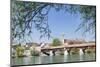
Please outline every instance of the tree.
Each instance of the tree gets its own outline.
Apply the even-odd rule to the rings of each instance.
[[[17,57],[23,57],[24,55],[24,51],[25,51],[24,47],[18,46],[16,48],[16,53]]]
[[[56,39],[53,39],[52,46],[60,46],[62,44],[60,40],[58,38],[54,38]]]
[[[46,13],[42,13],[42,11],[44,8],[49,9],[47,8],[46,8],[48,4],[43,4],[30,2],[28,3],[29,2],[24,2],[13,0],[12,0],[11,9],[12,9],[11,12],[11,28],[12,34],[11,32],[12,36],[12,40],[17,39],[21,40],[20,39],[25,37],[23,36],[30,35],[32,32],[32,27],[34,25],[36,26],[34,27],[33,28],[36,28],[41,34],[40,39],[43,35],[48,36],[49,39],[51,31],[49,30],[49,26],[47,20],[46,22],[47,18],[46,17],[48,13],[48,10]]]
[[[79,29],[83,29],[84,30],[83,34],[87,32],[94,34],[92,35],[95,36],[95,30],[96,26],[95,28],[96,24],[96,7],[94,6],[87,6],[83,7],[85,6],[80,6],[80,9],[78,10],[81,14],[81,18],[83,21],[79,26],[76,31],[81,30]]]
[[[64,12],[68,12],[72,14],[76,14],[80,13],[81,14],[81,18],[83,21],[79,26],[76,31],[81,30],[79,29],[84,29],[85,34],[87,32],[93,31],[91,32],[94,34],[95,34],[95,30],[96,18],[96,10],[95,6],[91,6],[77,5],[71,5],[61,4],[45,3],[28,2],[24,1],[20,1],[12,0],[11,7],[11,23],[12,39],[13,41],[17,39],[19,39],[20,42],[20,39],[24,39],[24,37],[28,35],[29,37],[31,33],[33,33],[32,27],[33,28],[37,29],[40,33],[40,35],[41,33],[40,38],[47,36],[48,38],[49,39],[51,35],[49,34],[51,34],[51,30],[49,29],[48,18],[48,14],[52,7],[53,8],[57,11],[57,12],[61,10],[64,10]]]

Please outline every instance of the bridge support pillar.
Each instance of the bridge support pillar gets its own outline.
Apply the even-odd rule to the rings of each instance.
[[[64,55],[68,55],[68,52],[66,48],[64,48]]]
[[[83,49],[81,47],[79,53],[80,55],[84,54]]]
[[[67,50],[67,51],[70,56],[71,52],[70,54],[71,48],[70,48],[68,49]]]
[[[80,55],[84,54],[85,53],[85,49],[87,48],[80,48]]]
[[[55,55],[55,51],[50,50],[52,51],[50,51],[50,56],[51,56]]]

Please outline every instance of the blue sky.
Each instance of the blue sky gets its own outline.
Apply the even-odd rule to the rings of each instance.
[[[87,36],[84,36],[82,35],[83,31],[81,30],[77,32],[74,31],[76,30],[78,26],[82,21],[80,18],[80,14],[77,14],[73,15],[67,12],[66,13],[62,10],[58,12],[56,11],[54,10],[56,9],[51,9],[48,15],[48,21],[51,32],[52,32],[51,35],[53,38],[57,38],[61,39],[62,35],[63,32],[65,34],[64,38],[67,39],[77,39],[75,38],[81,39],[90,40],[94,40],[94,39],[91,34],[87,33]],[[48,41],[48,38],[42,38],[40,41],[40,34],[35,28],[32,34],[32,37],[31,38],[33,42],[39,42],[43,41],[48,42],[52,42],[52,38],[51,37]]]

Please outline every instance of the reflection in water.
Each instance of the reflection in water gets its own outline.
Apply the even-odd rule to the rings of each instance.
[[[80,55],[80,61],[84,60],[83,59],[84,54],[81,48],[79,53]]]
[[[64,55],[64,62],[67,62],[68,55]]]
[[[54,62],[53,61],[53,56],[49,56],[50,63]]]
[[[34,59],[35,63],[33,64],[41,64],[42,60],[41,61],[42,57],[43,56],[38,56],[40,57],[35,57],[35,61]]]
[[[90,61],[95,60],[95,53],[90,53],[88,54],[87,53],[83,54],[79,55],[81,54],[74,54],[68,55],[70,54],[65,55],[61,55],[49,56],[37,56],[27,57],[17,58],[13,58],[12,60],[12,64],[15,65],[21,65],[34,64],[40,64],[53,63],[67,62],[83,61]]]
[[[27,58],[23,58],[24,61],[23,61],[25,64],[30,63],[31,58],[25,57]]]
[[[80,61],[83,61],[84,59],[83,60],[84,54],[80,54]]]
[[[68,53],[66,49],[64,52],[64,62],[67,62]]]

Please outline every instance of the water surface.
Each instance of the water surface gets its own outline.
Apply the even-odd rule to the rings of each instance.
[[[79,54],[74,54],[68,55],[70,54],[66,55],[62,55],[48,56],[34,56],[28,57],[14,58],[12,60],[12,65],[22,65],[35,64],[43,64],[54,63],[67,62],[65,63],[70,62],[83,61],[92,61],[96,60],[95,57],[95,53],[88,53],[90,54],[86,53],[81,55]]]

